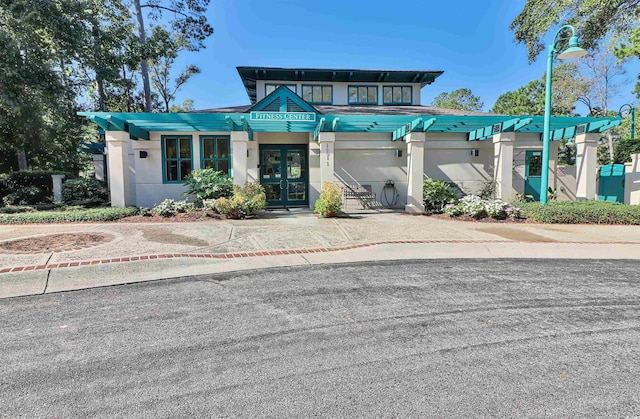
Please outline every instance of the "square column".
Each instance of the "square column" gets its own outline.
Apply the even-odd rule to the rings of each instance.
[[[505,132],[493,135],[494,153],[494,179],[496,183],[496,197],[506,202],[510,202],[513,197],[513,151],[515,139],[515,132]]]
[[[321,132],[318,139],[320,150],[320,180],[321,186],[325,182],[335,182],[334,168],[335,154],[335,132]]]
[[[412,132],[406,136],[407,150],[407,172],[408,176],[407,199],[405,207],[406,212],[414,214],[420,214],[424,213],[423,195],[424,147],[426,137],[426,133],[422,132]]]
[[[598,134],[580,134],[575,136],[576,152],[576,196],[577,200],[593,200],[596,196],[597,153],[597,141],[601,135]]]
[[[129,133],[122,131],[106,131],[105,136],[107,146],[108,158],[108,173],[111,207],[124,207],[135,204],[131,200],[130,182],[129,151]]]
[[[640,154],[632,154],[631,156],[632,162],[625,164],[625,192],[624,203],[630,205],[640,205]]]
[[[234,182],[235,184],[243,188],[248,179],[248,161],[247,154],[249,138],[248,137],[248,133],[244,131],[232,131],[231,134],[232,160],[232,171]]]

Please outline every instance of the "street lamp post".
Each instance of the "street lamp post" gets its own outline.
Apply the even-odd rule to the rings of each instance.
[[[623,104],[625,105],[622,105],[619,111],[619,117],[622,118],[622,111],[625,106],[629,106],[629,112],[631,119],[630,136],[631,134],[630,139],[634,139],[635,115],[635,109],[632,105],[628,104]]]
[[[556,33],[551,44],[548,46],[548,57],[546,77],[545,113],[544,115],[542,165],[540,203],[543,205],[547,204],[548,184],[550,137],[550,125],[552,92],[552,70],[553,58],[557,45],[562,38],[559,38],[560,33],[567,29],[571,29],[571,35],[568,48],[563,52],[558,55],[558,59],[569,59],[578,58],[587,55],[587,51],[578,46],[578,39],[575,33],[575,29],[570,25],[563,25]]]

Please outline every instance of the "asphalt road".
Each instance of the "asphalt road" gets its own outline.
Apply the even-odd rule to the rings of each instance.
[[[627,417],[640,415],[640,263],[631,261],[436,260],[430,261],[296,268],[162,281],[0,301],[0,417],[228,416],[419,417],[520,416]]]

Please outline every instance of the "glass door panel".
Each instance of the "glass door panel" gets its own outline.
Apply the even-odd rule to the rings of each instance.
[[[307,145],[260,145],[260,181],[265,189],[268,206],[285,206],[308,205],[307,194],[308,171],[306,155],[307,155]]]

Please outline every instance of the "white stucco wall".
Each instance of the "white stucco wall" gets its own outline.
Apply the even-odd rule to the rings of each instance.
[[[425,150],[424,177],[453,182],[465,193],[477,193],[484,183],[493,178],[493,144],[491,139],[480,141],[467,141],[467,133],[426,133]],[[470,153],[473,149],[479,150],[477,157]]]
[[[360,83],[338,82],[295,82],[279,80],[269,81],[258,80],[256,83],[256,93],[257,101],[262,100],[265,96],[265,84],[277,84],[296,85],[296,93],[302,98],[302,85],[333,85],[333,105],[348,105],[348,86],[378,86],[378,104],[383,105],[383,86],[412,86],[412,105],[420,105],[420,92],[421,88],[419,83]]]
[[[345,183],[358,183],[364,185],[371,185],[379,201],[386,206],[396,201],[394,207],[401,208],[406,204],[407,188],[407,147],[404,141],[391,142],[391,133],[337,133],[335,147],[335,173],[338,180],[342,179]],[[397,197],[393,197],[392,189],[384,190],[386,180],[392,180],[395,184]],[[402,150],[402,157],[396,157],[396,150]],[[386,191],[387,201],[383,200]]]

